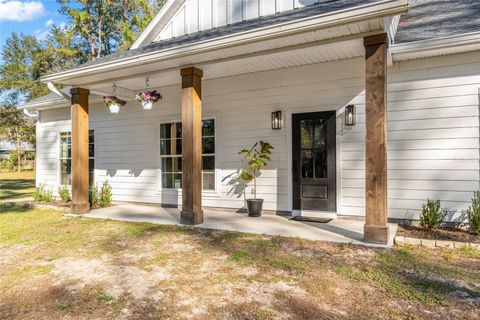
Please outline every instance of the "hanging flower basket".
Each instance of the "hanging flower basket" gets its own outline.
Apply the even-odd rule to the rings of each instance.
[[[162,99],[162,97],[157,91],[153,90],[154,91],[150,91],[146,90],[148,91],[144,91],[137,94],[135,99],[141,103],[144,110],[148,110],[152,109],[154,103],[161,99]]]
[[[120,109],[120,106],[123,106],[127,103],[115,96],[104,96],[103,99],[109,109],[110,113],[115,114],[119,113]]]

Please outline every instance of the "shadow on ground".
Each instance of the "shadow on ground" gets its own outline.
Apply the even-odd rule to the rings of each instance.
[[[13,200],[21,198],[30,196],[34,190],[35,186],[35,179],[2,179],[0,182],[0,201],[5,200]]]

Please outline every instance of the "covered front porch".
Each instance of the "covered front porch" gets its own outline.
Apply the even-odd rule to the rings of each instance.
[[[363,227],[366,222],[362,219],[334,219],[327,223],[306,222],[292,220],[292,217],[269,214],[265,214],[257,218],[250,218],[244,213],[239,213],[231,211],[218,209],[204,209],[204,222],[193,227],[199,229],[220,230],[267,235],[272,236],[291,237],[317,241],[324,241],[340,243],[347,243],[377,247],[388,248],[392,247],[397,224],[390,224],[390,233],[387,244],[373,244],[364,241]],[[122,204],[112,207],[92,210],[91,212],[82,216],[89,218],[109,219],[133,222],[144,222],[162,225],[181,225],[181,211],[176,208],[168,208],[155,205],[139,204]]]
[[[82,214],[89,213],[89,129],[95,128],[96,141],[95,178],[100,171],[103,181],[113,181],[114,200],[178,205],[181,224],[197,225],[225,222],[239,216],[225,215],[225,221],[204,215],[204,206],[215,207],[241,208],[251,193],[249,189],[244,190],[243,197],[230,195],[228,177],[238,169],[237,148],[245,148],[262,139],[272,142],[275,148],[274,160],[262,178],[261,195],[267,197],[268,210],[280,212],[302,212],[302,197],[330,198],[328,211],[341,215],[363,215],[358,206],[364,208],[365,222],[355,222],[356,227],[362,226],[354,236],[345,237],[345,242],[364,240],[371,243],[386,244],[389,238],[387,206],[387,104],[387,66],[391,58],[388,49],[397,15],[407,10],[404,1],[388,1],[345,13],[307,15],[302,21],[276,23],[260,28],[255,24],[245,24],[237,33],[229,33],[228,29],[211,31],[159,42],[82,65],[74,69],[48,76],[42,79],[50,84],[58,83],[71,86],[70,95],[60,94],[71,103],[71,163],[72,213]],[[332,174],[329,185],[300,194],[295,175],[302,169],[294,154],[298,143],[292,140],[293,115],[329,112],[338,129],[329,132],[330,141],[328,161]],[[342,191],[340,186],[345,167],[340,158],[339,137],[345,129],[345,109],[352,103],[357,104],[359,127],[354,131],[366,155],[351,153],[352,159],[345,163],[363,176],[361,180],[356,176],[349,180],[351,193],[343,206],[346,210],[340,213]],[[215,124],[212,179],[207,192],[204,183],[204,160],[202,126],[203,120],[213,120]],[[150,111],[141,111],[134,99],[136,93],[148,85],[164,94],[164,100]],[[97,98],[114,94],[127,102],[119,115],[109,115]],[[166,184],[158,155],[170,156],[175,164],[169,166],[174,181]],[[160,143],[168,138],[171,142],[181,140],[181,147],[162,153]],[[278,128],[270,127],[270,114],[283,112],[283,124]],[[181,124],[181,133],[177,132],[173,140],[168,133],[163,137],[159,129],[173,132]],[[159,215],[167,211],[155,206]],[[245,218],[239,225],[252,223]],[[297,230],[289,236],[297,236],[302,233]],[[295,222],[295,227],[309,225]],[[267,219],[286,219],[277,217]]]

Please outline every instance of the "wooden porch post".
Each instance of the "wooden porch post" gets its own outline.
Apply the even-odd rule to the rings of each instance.
[[[201,90],[201,78],[203,74],[202,70],[191,67],[187,68],[181,69],[182,83],[182,200],[181,223],[186,224],[200,224],[203,222],[202,199],[202,117]]]
[[[72,190],[72,197],[71,212],[77,214],[86,213],[90,211],[89,196],[89,150],[88,146],[89,140],[89,115],[88,104],[89,90],[78,88],[71,88],[71,118],[72,124],[71,139],[71,168]]]
[[[387,111],[386,95],[387,75],[386,71],[387,37],[387,33],[364,37],[364,44],[366,52],[366,100],[365,111],[366,133],[366,223],[364,227],[364,241],[368,242],[386,244],[388,240],[387,199]]]

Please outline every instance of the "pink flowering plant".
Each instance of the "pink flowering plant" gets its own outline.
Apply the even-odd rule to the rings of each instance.
[[[161,99],[162,99],[162,96],[155,90],[151,91],[144,91],[137,94],[135,99],[140,102],[145,101],[149,101],[156,102]]]
[[[103,99],[104,101],[107,105],[108,106],[111,104],[115,103],[120,105],[122,106],[126,104],[126,102],[122,100],[115,96],[104,96]]]

